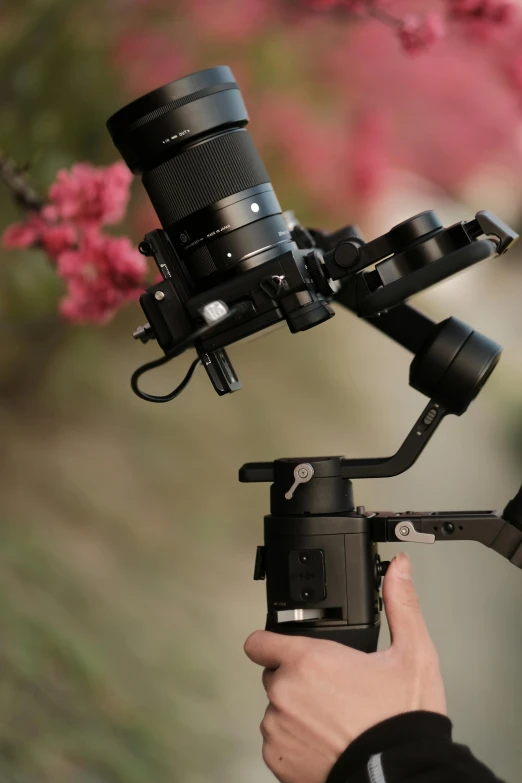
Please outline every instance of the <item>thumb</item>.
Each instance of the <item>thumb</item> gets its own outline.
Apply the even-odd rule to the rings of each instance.
[[[255,663],[269,669],[276,669],[285,662],[294,657],[299,651],[304,641],[302,637],[287,636],[277,633],[259,630],[251,634],[245,642],[244,649],[247,656]]]
[[[425,624],[417,594],[412,579],[411,563],[408,556],[401,552],[392,562],[385,576],[383,588],[383,598],[391,636],[392,646],[406,650],[421,645],[427,641],[432,644]]]

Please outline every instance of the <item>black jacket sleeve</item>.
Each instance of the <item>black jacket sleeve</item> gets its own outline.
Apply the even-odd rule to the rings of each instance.
[[[374,726],[356,739],[336,762],[326,783],[431,783],[501,783],[489,769],[475,758],[468,748],[452,741],[452,725],[449,719],[437,713],[420,711],[401,714]]]

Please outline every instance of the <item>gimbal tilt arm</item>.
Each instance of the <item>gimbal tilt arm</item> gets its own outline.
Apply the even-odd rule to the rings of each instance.
[[[381,562],[376,547],[379,542],[433,543],[437,541],[472,540],[485,544],[522,569],[522,487],[503,512],[486,511],[375,513],[354,505],[351,479],[387,477],[406,471],[415,461],[442,420],[448,414],[462,415],[478,393],[500,359],[501,347],[454,317],[436,324],[405,303],[366,320],[415,354],[410,369],[410,385],[431,399],[396,454],[389,458],[369,459],[348,459],[334,457],[279,459],[272,463],[249,463],[240,468],[240,482],[271,482],[271,514],[265,517],[265,545],[258,548],[254,579],[267,579],[267,629],[277,632],[331,639],[371,653],[377,648],[382,603],[378,591],[388,564]],[[335,293],[334,300],[360,315],[361,274],[351,278]],[[318,232],[310,232],[317,247],[325,251],[326,269],[332,270],[333,243]],[[354,229],[343,230],[355,247],[365,247]]]

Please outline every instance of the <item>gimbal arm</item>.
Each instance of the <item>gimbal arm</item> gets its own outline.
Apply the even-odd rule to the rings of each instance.
[[[373,317],[364,317],[365,321],[376,328],[412,353],[416,354],[426,342],[435,336],[437,324],[408,304],[403,303],[390,310]],[[353,312],[357,314],[356,306],[352,295],[353,285],[351,280],[334,296],[334,301]]]
[[[477,541],[497,552],[522,569],[522,486],[517,494],[507,505],[503,512],[431,512],[389,516],[377,513],[374,519],[373,536],[375,542],[392,542],[433,543],[437,541],[464,540]],[[415,354],[436,337],[437,324],[407,304],[403,303],[376,317],[365,317],[366,321],[410,351]],[[335,300],[353,312],[357,313],[353,277],[335,296]],[[398,453],[403,452],[408,442],[408,438]],[[360,477],[352,470],[351,477]]]

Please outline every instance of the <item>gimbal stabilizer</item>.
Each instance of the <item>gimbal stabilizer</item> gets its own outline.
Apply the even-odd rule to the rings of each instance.
[[[257,552],[254,579],[267,579],[267,630],[333,640],[369,652],[377,649],[382,603],[378,590],[389,563],[381,562],[377,549],[378,542],[405,542],[432,544],[437,541],[472,540],[485,544],[522,569],[522,488],[502,513],[491,511],[368,513],[364,507],[354,505],[352,479],[388,477],[402,473],[412,466],[446,414],[462,415],[483,386],[501,356],[501,346],[452,317],[437,325],[405,303],[368,321],[415,354],[410,369],[410,386],[431,398],[397,453],[388,459],[345,459],[338,456],[279,459],[272,463],[248,463],[240,469],[240,482],[271,482],[271,514],[265,517],[265,543]],[[390,246],[383,246],[384,237],[365,246],[352,227],[330,237],[313,230],[306,232],[296,225],[292,232],[297,243],[311,242],[323,251],[324,267],[333,278],[336,267],[350,262],[353,270],[375,262],[377,255],[390,256]],[[375,310],[375,295],[383,297],[377,306],[384,309],[393,302],[389,289],[370,293],[364,276],[351,277],[334,295],[334,300],[363,316],[368,309]],[[495,252],[503,252],[512,241],[488,213],[479,213],[483,233],[496,235]],[[491,253],[492,248],[477,248],[477,242],[462,259],[460,269]],[[434,213],[425,213],[395,229],[397,242],[404,243],[404,232],[415,232],[415,220],[424,220]],[[385,272],[392,288],[395,269],[404,271],[407,261],[395,254]],[[430,275],[432,284],[438,275],[436,268],[418,263],[416,275]],[[410,293],[414,293],[416,284],[409,274]]]
[[[388,564],[379,560],[378,542],[480,541],[522,568],[522,488],[503,512],[369,512],[353,503],[352,479],[395,476],[411,468],[446,414],[462,415],[479,392],[499,361],[502,347],[454,317],[436,324],[404,302],[410,296],[479,261],[505,252],[519,237],[490,212],[479,212],[474,219],[444,228],[433,211],[418,214],[367,244],[353,226],[331,234],[301,228],[291,212],[284,215],[290,239],[270,258],[242,269],[209,288],[191,293],[186,269],[164,231],[149,232],[139,249],[153,257],[164,278],[141,296],[141,304],[150,321],[133,335],[145,342],[155,336],[166,355],[138,369],[132,379],[133,390],[142,397],[159,403],[175,398],[187,384],[199,360],[219,394],[233,392],[241,386],[224,347],[285,319],[292,332],[306,330],[329,319],[334,313],[328,302],[335,301],[363,318],[415,354],[410,369],[410,385],[430,399],[397,453],[390,458],[346,459],[339,456],[281,459],[268,463],[248,463],[240,469],[240,482],[271,482],[271,514],[265,517],[265,544],[258,548],[254,579],[267,579],[267,628],[277,632],[331,639],[368,652],[377,649],[381,610],[380,585]],[[168,396],[154,397],[139,390],[138,379],[144,372],[170,360],[193,345],[199,354],[182,384]]]
[[[411,467],[446,414],[461,415],[483,386],[499,359],[501,347],[453,317],[437,325],[403,303],[412,295],[477,262],[505,252],[518,236],[491,213],[479,212],[474,219],[444,228],[434,211],[420,213],[366,244],[353,226],[331,234],[302,228],[291,213],[283,214],[266,169],[246,128],[249,117],[231,70],[224,65],[190,74],[144,95],[113,114],[106,126],[129,168],[141,178],[164,229],[150,231],[140,245],[142,254],[153,257],[163,278],[141,294],[140,303],[148,321],[133,334],[144,343],[154,338],[165,355],[136,369],[130,382],[137,396],[159,404],[174,399],[186,386],[200,361],[217,393],[223,395],[240,389],[240,381],[225,350],[229,345],[285,321],[292,334],[313,328],[335,315],[329,302],[336,301],[367,320],[414,353],[409,384],[431,399],[398,452],[389,459],[346,460],[340,457],[286,459],[243,466],[241,481],[271,481],[271,515],[265,518],[265,546],[258,550],[255,578],[267,578],[268,628],[282,632],[331,638],[365,650],[376,649],[379,625],[379,585],[386,566],[379,561],[376,545],[380,541],[480,540],[522,567],[522,490],[503,513],[371,514],[353,504],[351,479],[397,475]],[[141,376],[193,347],[198,354],[181,384],[166,396],[149,395],[138,386]]]

